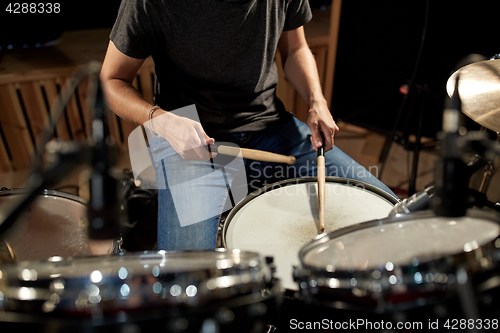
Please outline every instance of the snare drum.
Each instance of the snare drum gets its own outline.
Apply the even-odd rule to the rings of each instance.
[[[223,246],[232,249],[238,248],[244,250],[255,251],[267,256],[273,256],[277,267],[277,275],[282,281],[283,286],[288,289],[297,290],[298,286],[294,283],[292,272],[294,266],[298,265],[298,253],[301,247],[320,235],[319,226],[317,188],[317,178],[308,177],[287,180],[270,185],[252,193],[235,207],[228,216],[223,225],[222,238]],[[325,188],[325,215],[326,233],[351,225],[387,216],[389,212],[398,200],[385,192],[373,186],[356,181],[342,178],[327,177]]]
[[[498,215],[479,211],[469,211],[467,216],[453,218],[436,216],[431,212],[423,212],[371,221],[342,229],[312,241],[299,251],[300,267],[294,274],[300,284],[300,293],[307,302],[332,308],[369,311],[375,313],[389,313],[405,311],[439,303],[456,309],[450,311],[440,310],[441,315],[464,319],[459,294],[469,288],[473,291],[472,298],[464,301],[468,306],[481,308],[481,304],[488,298],[485,293],[499,286],[500,242],[500,220]],[[432,313],[426,312],[428,321]]]
[[[18,261],[46,259],[53,256],[67,257],[110,254],[113,250],[113,240],[99,241],[88,240],[86,231],[88,224],[87,217],[87,208],[84,202],[77,196],[62,192],[46,189],[18,219],[5,239],[12,249]],[[23,189],[0,190],[0,207],[13,203],[25,193]]]
[[[268,319],[278,307],[281,299],[279,281],[273,278],[271,267],[256,253],[220,250],[214,251],[158,252],[131,253],[109,256],[64,259],[55,256],[46,261],[22,262],[16,265],[6,265],[0,267],[0,327],[9,329],[32,327],[38,332],[150,332],[154,331],[187,332],[262,332]]]

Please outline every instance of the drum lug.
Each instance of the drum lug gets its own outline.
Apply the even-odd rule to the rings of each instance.
[[[123,237],[120,235],[115,241],[115,246],[113,250],[113,254],[117,254],[124,253],[127,252],[122,248],[123,244]]]
[[[296,282],[298,282],[300,279],[299,273],[300,275],[299,268],[297,266],[293,266],[293,280]]]
[[[276,272],[276,266],[274,262],[274,257],[272,256],[266,256],[265,259],[266,264],[270,269],[271,273],[271,277],[274,277],[274,275]]]

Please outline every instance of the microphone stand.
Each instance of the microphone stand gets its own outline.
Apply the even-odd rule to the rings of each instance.
[[[29,206],[43,190],[57,183],[60,179],[68,174],[77,166],[88,161],[90,155],[88,147],[72,142],[62,142],[54,141],[47,144],[48,159],[52,163],[43,171],[37,168],[30,176],[28,180],[29,186],[26,193],[13,203],[8,205],[0,211],[0,236],[9,231],[22,212],[29,207]]]
[[[109,131],[105,101],[104,96],[99,78],[95,78],[95,104],[94,119],[92,123],[93,135],[92,164],[94,168],[89,180],[89,184],[90,196],[88,206],[88,213],[89,225],[88,234],[90,239],[105,239],[116,238],[120,233],[118,190],[118,180],[111,175],[111,168],[114,164],[115,160],[115,155],[113,149],[113,143],[109,135]]]
[[[53,185],[79,165],[90,162],[92,163],[94,170],[91,177],[90,198],[88,209],[89,222],[89,239],[108,239],[118,237],[119,223],[118,182],[109,172],[114,162],[114,155],[111,148],[112,144],[109,134],[104,97],[97,74],[100,72],[101,64],[96,62],[91,62],[78,70],[67,80],[60,93],[57,102],[51,107],[51,112],[54,116],[42,134],[37,156],[35,156],[31,173],[27,183],[27,192],[18,200],[12,204],[2,205],[2,211],[0,211],[0,238],[12,228],[20,214],[29,206],[44,189]],[[73,142],[49,141],[59,119],[64,112],[65,106],[80,82],[89,75],[95,75],[93,95],[95,107],[95,118],[92,123],[94,144],[92,146]],[[43,171],[41,166],[44,152],[45,150],[48,165]]]

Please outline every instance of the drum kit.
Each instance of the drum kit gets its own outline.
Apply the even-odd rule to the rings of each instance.
[[[316,177],[290,179],[266,186],[252,193],[234,207],[220,225],[220,248],[212,251],[166,251],[123,252],[109,239],[98,240],[86,231],[90,225],[86,204],[75,196],[56,191],[44,191],[17,219],[18,228],[0,243],[0,327],[4,331],[26,328],[42,332],[145,332],[151,330],[174,332],[283,332],[299,329],[326,332],[341,329],[362,329],[376,331],[392,331],[424,329],[475,331],[486,329],[499,330],[500,264],[500,219],[495,204],[488,206],[494,209],[466,209],[468,199],[452,197],[463,194],[461,183],[467,182],[462,172],[467,153],[474,150],[486,156],[497,156],[500,150],[495,141],[472,133],[462,134],[455,114],[445,111],[441,149],[441,180],[436,179],[435,189],[427,189],[402,202],[374,186],[343,178],[324,177],[325,231],[319,226],[318,181]],[[463,107],[452,104],[453,111],[462,111],[480,124],[494,131],[499,131],[500,60],[486,60],[463,67],[448,80],[458,85]],[[0,205],[23,194],[23,190],[1,189]],[[438,209],[429,210],[431,200]]]

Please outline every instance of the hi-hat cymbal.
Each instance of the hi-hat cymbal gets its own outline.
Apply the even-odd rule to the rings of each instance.
[[[470,64],[461,68],[451,75],[447,82],[447,92],[451,97],[455,89],[456,76],[460,73],[459,84],[459,92],[462,103],[462,112],[481,125],[496,132],[500,132],[500,59],[495,60],[488,60]]]

